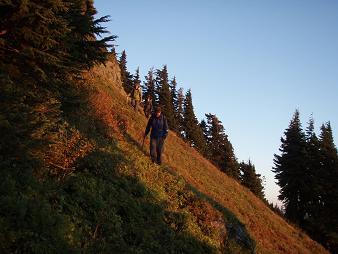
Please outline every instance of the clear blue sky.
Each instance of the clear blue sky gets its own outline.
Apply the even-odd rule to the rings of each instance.
[[[117,41],[117,53],[126,50],[129,70],[133,73],[139,65],[143,78],[151,67],[160,68],[167,63],[170,77],[176,76],[179,85],[186,90],[192,88],[193,101],[197,117],[201,120],[205,113],[214,113],[222,121],[239,161],[250,159],[255,164],[257,172],[265,176],[266,180],[265,190],[266,196],[272,202],[277,202],[278,189],[272,171],[274,153],[279,153],[280,140],[296,108],[300,110],[304,129],[312,113],[315,120],[317,134],[322,123],[330,120],[336,143],[338,138],[338,1],[332,0],[259,0],[255,1],[247,0],[174,0],[170,1],[140,0],[121,0],[117,1],[95,0],[95,4],[100,16],[111,15],[111,20],[107,25],[108,30],[119,37]]]

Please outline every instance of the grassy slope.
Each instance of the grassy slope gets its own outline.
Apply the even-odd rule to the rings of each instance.
[[[168,170],[181,177],[186,181],[195,192],[209,200],[211,202],[219,205],[229,210],[244,224],[252,238],[256,241],[258,253],[327,253],[320,245],[313,241],[305,234],[298,229],[292,226],[271,211],[262,201],[255,197],[252,193],[232,179],[223,174],[219,170],[187,144],[173,133],[170,134],[165,145],[164,160],[164,166],[160,168],[150,164],[148,159],[143,155],[148,155],[148,150],[149,140],[147,140],[145,147],[141,148],[142,137],[146,123],[146,119],[141,112],[136,113],[128,106],[125,95],[118,86],[105,77],[104,81],[102,78],[94,78],[89,82],[99,90],[107,92],[111,97],[113,108],[113,114],[121,119],[125,122],[127,138],[119,138],[120,149],[137,165],[143,165],[135,167],[134,173],[147,187],[165,195],[161,198],[162,202],[169,198],[165,192],[158,191],[166,185],[177,184],[175,179],[168,179],[168,174],[164,173]]]

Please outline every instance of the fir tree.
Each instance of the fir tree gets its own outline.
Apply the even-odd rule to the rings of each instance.
[[[256,173],[255,167],[251,162],[249,159],[248,163],[242,162],[240,164],[241,177],[240,175],[241,184],[245,186],[251,190],[255,195],[263,200],[264,200],[264,189],[262,181],[261,175]]]
[[[320,240],[325,242],[325,245],[331,249],[333,253],[338,251],[338,244],[337,240],[338,230],[338,220],[337,216],[338,212],[338,164],[337,151],[336,147],[334,143],[330,121],[321,126],[321,131],[319,140],[320,146],[321,164],[321,168],[320,172],[322,175],[322,181],[320,182],[320,186],[323,205],[323,209],[320,215],[320,223],[322,226],[324,225],[325,230],[321,230],[321,236],[324,236]]]
[[[322,203],[320,189],[320,184],[322,177],[320,172],[321,168],[321,164],[320,147],[319,141],[314,131],[314,120],[312,115],[308,122],[308,126],[306,129],[306,169],[304,173],[304,178],[307,183],[304,190],[305,198],[305,207],[308,221],[314,220],[318,217],[318,213],[321,209]]]
[[[297,109],[291,121],[289,126],[284,133],[286,138],[281,138],[282,144],[280,148],[281,155],[274,155],[274,165],[273,172],[276,173],[275,177],[281,189],[280,192],[279,199],[282,200],[285,206],[285,216],[293,222],[295,223],[302,224],[305,217],[305,208],[306,198],[303,194],[307,184],[304,180],[304,174],[306,171],[306,146],[305,135],[302,129],[299,117],[299,112]]]
[[[134,75],[133,76],[133,84],[135,85],[137,83],[141,84],[140,75],[139,66],[136,70]]]
[[[123,87],[127,94],[130,94],[132,91],[133,87],[132,76],[128,70],[127,67],[127,55],[125,51],[124,49],[119,60],[119,64],[121,72],[121,79]]]
[[[173,129],[176,133],[179,133],[179,129],[180,129],[179,125],[179,121],[178,104],[178,100],[177,83],[175,76],[170,82],[169,86],[170,88],[171,96],[171,100],[172,106],[174,111],[175,125]]]
[[[149,95],[152,99],[154,103],[156,100],[155,86],[154,71],[152,67],[148,72],[147,76],[145,76],[146,83],[145,84],[143,92],[144,96],[145,100]]]
[[[55,145],[64,146],[72,131],[65,122],[63,115],[65,94],[71,90],[73,74],[77,74],[95,63],[104,61],[107,56],[106,43],[114,38],[108,37],[100,41],[94,37],[104,31],[100,25],[105,19],[94,20],[95,9],[90,1],[15,1],[0,1],[0,132],[4,135],[0,135],[0,176],[1,180],[0,193],[1,213],[0,248],[2,253],[33,253],[40,252],[61,253],[78,252],[78,247],[69,242],[66,235],[74,230],[76,226],[69,230],[70,218],[80,221],[76,213],[81,205],[74,209],[67,209],[65,194],[69,192],[62,187],[52,171],[46,153]],[[74,238],[85,239],[84,230]],[[63,214],[65,210],[72,211],[70,216]],[[86,228],[92,228],[87,223]]]
[[[199,123],[200,127],[202,130],[203,135],[207,145],[208,147],[208,142],[210,139],[209,133],[208,126],[207,122],[203,119],[200,123],[200,125]],[[209,155],[205,155],[209,158],[211,155],[209,151],[208,154]]]
[[[228,139],[228,136],[224,133],[224,128],[221,121],[220,122],[216,115],[210,114],[206,114],[207,122],[206,129],[204,129],[208,147],[208,151],[210,155],[210,159],[217,165],[219,166],[221,170],[230,176],[238,180],[240,176],[239,167],[233,149],[232,145]]]
[[[192,101],[192,96],[190,88],[185,95],[184,106],[183,121],[184,133],[185,139],[190,142],[193,146],[203,154],[205,153],[206,147],[206,142],[204,138],[203,132],[196,117],[193,106]]]
[[[158,104],[162,107],[162,111],[165,116],[166,116],[168,123],[170,129],[176,129],[176,121],[175,117],[174,112],[171,95],[168,78],[168,74],[167,67],[165,64],[162,69],[156,71],[156,80],[158,95]]]
[[[224,132],[224,128],[221,122],[216,116],[217,115],[210,114],[206,114],[207,122],[206,126],[202,126],[204,129],[204,133],[206,133],[206,138],[208,146],[208,151],[210,152],[212,161],[221,168],[222,171],[225,171],[226,167],[224,158],[225,148],[225,144],[226,136]]]
[[[64,43],[71,31],[66,20],[61,16],[66,13],[67,5],[62,1],[54,1],[50,4],[39,1],[26,1],[20,4],[18,1],[10,1],[1,1],[0,42],[0,69],[6,73],[12,78],[16,78],[18,75],[23,76],[33,76],[41,80],[46,80],[48,76],[55,72],[64,72],[65,68],[64,66],[67,59],[66,51]]]
[[[66,42],[71,50],[68,52],[72,57],[70,64],[73,66],[75,62],[78,69],[86,69],[93,67],[94,64],[105,62],[109,53],[106,47],[110,47],[114,46],[107,43],[115,39],[117,36],[109,36],[98,40],[97,38],[103,34],[108,33],[101,24],[109,21],[109,16],[105,16],[98,19],[93,18],[97,13],[92,0],[74,0],[71,4],[66,15],[65,16],[73,30]]]
[[[178,90],[177,101],[176,118],[177,120],[178,130],[181,137],[184,137],[184,121],[183,117],[184,111],[184,101],[185,99],[183,87]]]

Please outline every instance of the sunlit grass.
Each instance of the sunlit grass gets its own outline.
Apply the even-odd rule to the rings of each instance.
[[[298,229],[290,225],[284,220],[269,209],[266,204],[237,182],[223,173],[201,155],[171,131],[166,141],[164,152],[164,165],[161,167],[151,164],[148,151],[149,139],[147,139],[143,148],[141,147],[143,134],[147,121],[140,109],[137,113],[127,103],[126,96],[119,86],[109,83],[105,83],[96,79],[92,84],[98,89],[110,95],[112,107],[112,115],[118,116],[125,125],[125,136],[119,140],[119,146],[129,158],[134,168],[125,172],[136,176],[153,192],[160,203],[168,203],[167,210],[178,211],[178,207],[171,207],[179,204],[177,193],[188,191],[187,186],[192,190],[196,190],[193,195],[197,195],[210,202],[223,207],[237,220],[244,225],[257,245],[257,253],[327,253],[323,248]],[[197,238],[217,248],[215,240],[202,234],[194,223],[186,229]]]

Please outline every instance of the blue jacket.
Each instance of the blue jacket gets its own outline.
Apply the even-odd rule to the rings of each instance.
[[[153,138],[166,138],[166,137],[168,133],[168,126],[166,117],[161,113],[160,117],[156,117],[155,113],[151,116],[148,122],[145,132],[145,136],[147,136],[151,128],[151,132],[150,137]]]

